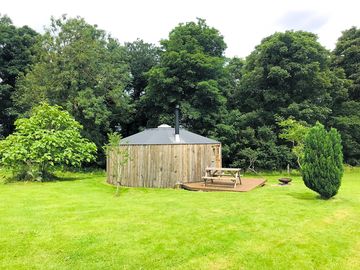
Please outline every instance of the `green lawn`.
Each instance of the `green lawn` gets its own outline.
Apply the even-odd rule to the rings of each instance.
[[[0,269],[327,269],[360,269],[360,169],[348,169],[343,179],[343,183],[338,195],[329,201],[319,200],[316,194],[304,187],[300,177],[294,177],[293,185],[285,187],[275,186],[277,175],[263,176],[269,180],[266,186],[247,193],[221,193],[191,192],[182,190],[160,189],[123,188],[119,197],[114,197],[115,188],[106,184],[104,173],[75,173],[63,175],[67,181],[43,183],[20,183],[0,184]],[[0,170],[0,182],[4,172]]]

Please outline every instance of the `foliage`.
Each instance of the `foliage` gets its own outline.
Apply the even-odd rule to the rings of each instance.
[[[191,22],[184,24],[180,24],[171,31],[167,40],[162,40],[161,43],[164,51],[160,56],[160,63],[148,72],[148,85],[146,89],[146,95],[142,100],[148,121],[147,125],[152,127],[162,123],[172,123],[175,105],[179,104],[182,112],[182,119],[181,124],[185,127],[191,130],[204,135],[208,134],[219,120],[224,112],[225,100],[222,94],[218,81],[221,77],[223,73],[223,67],[225,59],[223,55],[226,46],[223,38],[216,29],[208,26],[204,20],[198,18],[198,22]]]
[[[159,60],[160,48],[152,44],[147,43],[140,39],[133,42],[129,42],[125,43],[125,48],[128,59],[130,69],[132,77],[131,83],[127,86],[127,90],[130,94],[133,100],[137,100],[144,95],[147,82],[146,74],[154,65],[158,64]]]
[[[313,127],[311,128],[305,138],[304,157],[302,172],[304,183],[309,188],[320,194],[323,199],[328,199],[336,195],[341,184],[341,180],[343,173],[343,156],[340,136],[336,129],[332,128],[328,133],[322,124],[318,123]]]
[[[67,19],[65,16],[59,19],[52,18],[50,27],[46,31],[38,45],[36,62],[26,76],[22,77],[18,83],[18,88],[13,98],[20,111],[25,113],[33,106],[43,101],[62,106],[83,125],[85,136],[101,147],[106,142],[106,134],[117,125],[125,123],[131,119],[129,115],[131,111],[128,97],[125,92],[125,88],[129,81],[129,70],[124,49],[117,41],[95,26],[88,24],[81,18],[73,18]]]
[[[297,162],[300,168],[301,168],[301,163],[304,157],[304,141],[307,134],[309,130],[309,127],[304,123],[299,122],[291,118],[289,118],[278,122],[278,124],[282,129],[281,133],[280,133],[279,137],[288,141],[292,143],[292,151],[297,158]]]
[[[134,108],[134,112],[132,116],[132,121],[123,125],[122,133],[125,134],[130,135],[139,131],[140,128],[145,127],[147,123],[146,112],[142,105],[144,104],[140,102],[140,98],[145,95],[145,89],[147,86],[147,72],[153,67],[159,63],[160,48],[152,44],[144,42],[145,41],[139,39],[135,41],[130,43],[125,43],[125,47],[127,59],[130,69],[131,75],[131,79],[126,88],[126,90],[131,97]]]
[[[336,84],[336,78],[333,78],[329,65],[330,65],[329,58],[330,54],[317,40],[316,34],[300,31],[287,31],[284,33],[276,33],[264,39],[256,48],[246,60],[240,87],[238,94],[239,102],[243,111],[247,112],[259,108],[264,111],[263,120],[269,124],[274,123],[275,119],[271,116],[277,115],[287,118],[291,116],[298,120],[301,120],[313,124],[318,120],[324,122],[330,114],[333,100],[332,96],[342,95],[344,90]]]
[[[129,159],[129,155],[127,149],[126,149],[119,147],[121,142],[121,136],[119,133],[115,132],[113,133],[109,133],[108,136],[108,143],[104,146],[104,150],[108,159],[107,162],[110,162],[110,158],[111,159],[115,168],[119,168],[127,163]],[[115,179],[117,179],[117,187],[116,196],[120,195],[119,194],[119,189],[121,184],[118,177],[118,170],[112,170],[113,175],[111,176]],[[106,172],[109,173],[111,172]]]
[[[109,155],[112,150],[116,147],[120,145],[121,139],[121,135],[119,133],[115,132],[111,133],[108,133],[108,143],[103,146],[105,147],[103,147],[106,154]]]
[[[218,139],[223,143],[222,152],[223,163],[231,166],[244,168],[253,171],[260,169],[275,170],[273,169],[285,168],[289,161],[292,162],[292,158],[289,149],[285,146],[279,144],[277,136],[272,127],[268,126],[258,121],[261,117],[261,112],[257,111],[246,113],[242,113],[238,110],[231,110],[224,118],[224,123],[218,124],[213,134]]]
[[[259,151],[257,151],[258,149],[255,150],[248,147],[241,150],[240,149],[240,154],[246,158],[248,159],[248,165],[247,170],[250,171],[257,173],[256,172],[255,167],[255,163],[257,162],[259,155]]]
[[[281,131],[277,123],[278,118],[284,119],[291,118],[302,123],[313,124],[318,120],[325,122],[329,119],[334,105],[346,99],[347,92],[343,78],[337,76],[337,72],[330,69],[330,54],[317,40],[316,34],[300,31],[287,31],[283,33],[276,33],[264,39],[247,58],[242,67],[236,71],[238,81],[235,85],[231,100],[228,105],[232,109],[238,112],[238,119],[231,118],[227,125],[233,126],[237,147],[230,147],[231,158],[235,158],[238,163],[244,160],[244,149],[249,148],[258,152],[257,166],[263,169],[285,168],[287,164],[294,165],[294,156],[290,151],[288,145],[284,140],[278,139]],[[256,139],[248,139],[243,135],[245,131],[251,131]],[[229,144],[230,137],[224,140]],[[241,61],[237,65],[241,67]]]
[[[34,52],[32,47],[35,42],[38,35],[36,32],[27,26],[19,27],[14,26],[10,18],[6,16],[2,16],[0,15],[0,109],[0,138],[6,136],[12,132],[13,128],[14,117],[11,112],[13,109],[13,103],[11,99],[11,96],[14,90],[16,79],[20,74],[24,73],[31,63]]]
[[[333,64],[337,67],[343,68],[346,74],[346,77],[352,81],[352,84],[349,88],[349,95],[351,100],[360,101],[360,45],[360,29],[353,27],[349,29],[342,32],[342,36],[338,39],[334,53],[334,59]]]
[[[360,138],[359,134],[360,128],[360,52],[360,29],[353,27],[341,33],[343,34],[338,40],[334,51],[333,64],[335,68],[342,69],[344,70],[345,74],[341,74],[340,70],[338,76],[345,76],[349,81],[347,87],[349,91],[349,97],[336,108],[334,108],[334,112],[331,120],[331,124],[338,129],[341,134],[344,150],[344,158],[347,163],[351,165],[360,165]]]
[[[245,63],[245,60],[240,58],[234,57],[226,60],[224,68],[224,76],[221,78],[220,83],[222,86],[224,96],[227,98],[227,104],[228,110],[233,110],[239,108],[237,106],[238,102],[236,94],[238,89],[239,89]]]
[[[344,154],[344,158],[345,162],[353,166],[357,166],[360,165],[360,102],[352,100],[351,101],[343,102],[332,118],[331,122],[333,126],[337,128],[341,135],[343,144]]]
[[[1,164],[12,169],[19,179],[42,180],[51,177],[51,171],[57,166],[80,166],[84,162],[88,162],[93,161],[97,146],[80,136],[81,125],[71,117],[69,113],[61,110],[60,106],[51,106],[47,104],[41,104],[32,110],[30,118],[23,118],[16,120],[15,124],[16,128],[14,133],[10,135],[4,140],[0,141],[0,152]]]
[[[12,132],[15,118],[28,116],[31,108],[42,102],[63,106],[84,128],[81,133],[102,149],[107,140],[106,135],[113,131],[121,132],[123,136],[131,135],[147,127],[153,127],[163,123],[173,124],[175,106],[179,104],[182,112],[181,123],[183,127],[200,134],[220,140],[223,144],[224,165],[239,166],[253,170],[264,169],[280,169],[289,164],[296,166],[296,162],[300,165],[302,144],[282,133],[281,128],[277,123],[278,119],[291,119],[305,126],[314,124],[319,121],[329,127],[336,127],[342,137],[345,163],[360,165],[360,93],[360,51],[359,46],[360,30],[355,26],[343,32],[332,54],[319,43],[315,34],[302,31],[287,31],[266,37],[246,59],[224,57],[226,45],[220,32],[206,23],[203,19],[177,25],[161,43],[161,48],[140,39],[120,45],[118,41],[96,26],[88,23],[81,17],[53,19],[43,35],[38,34],[27,26],[15,27],[7,16],[0,16],[0,139]],[[103,166],[104,153],[99,150],[97,162]]]
[[[114,154],[117,158],[114,159],[116,163],[115,166],[116,167],[126,164],[128,160],[129,156],[127,151],[120,148],[119,146],[121,142],[121,136],[119,133],[115,132],[113,133],[109,133],[108,136],[108,143],[103,146],[104,150],[108,158],[109,157]]]

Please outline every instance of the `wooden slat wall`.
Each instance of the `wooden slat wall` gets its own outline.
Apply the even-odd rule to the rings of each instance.
[[[221,144],[185,144],[183,145],[177,144],[171,145],[125,145],[119,146],[122,151],[126,149],[129,159],[125,165],[121,166],[121,158],[115,153],[116,151],[111,152],[107,159],[107,182],[114,184],[119,180],[121,185],[135,187],[152,187],[163,188],[174,187],[177,182],[197,182],[201,180],[207,166],[212,166],[221,167]]]

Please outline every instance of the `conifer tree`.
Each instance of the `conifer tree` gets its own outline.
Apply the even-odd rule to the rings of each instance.
[[[340,187],[343,173],[343,158],[341,140],[340,136],[337,130],[333,128],[328,132],[327,132],[322,124],[318,123],[312,128],[311,128],[305,139],[304,158],[302,172],[304,182],[307,187],[320,194],[323,199],[328,199],[336,195]]]

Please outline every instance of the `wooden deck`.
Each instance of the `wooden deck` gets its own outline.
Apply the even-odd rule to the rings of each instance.
[[[214,179],[214,183],[208,182],[205,187],[204,181],[200,182],[195,182],[182,184],[182,188],[192,191],[218,191],[239,192],[244,192],[249,191],[257,187],[265,185],[266,180],[264,179],[242,178],[241,177],[242,185],[236,185],[235,189],[232,181],[227,182],[221,181],[215,181]]]

